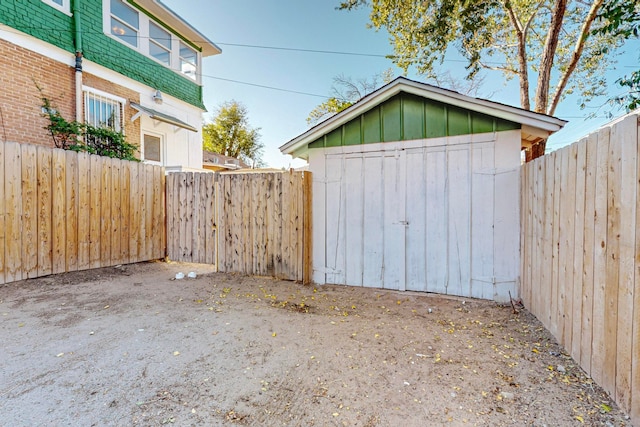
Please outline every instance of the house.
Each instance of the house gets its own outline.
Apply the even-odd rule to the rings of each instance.
[[[522,150],[565,126],[563,120],[486,100],[471,97],[400,77],[351,106],[286,143],[280,149],[283,153],[308,160],[312,174],[313,282],[428,292],[507,301],[518,294],[520,213],[519,172]]]
[[[203,150],[203,169],[210,170],[215,172],[224,171],[232,171],[251,167],[239,159],[224,155]]]
[[[42,96],[47,97],[64,118],[99,126],[109,126],[124,133],[128,142],[138,145],[140,158],[146,162],[186,169],[202,169],[202,127],[204,107],[202,92],[202,58],[221,53],[219,48],[159,0],[3,0],[0,4],[0,65],[3,71],[0,75],[0,140],[49,145],[53,145],[51,137],[44,128],[49,122],[42,114]]]

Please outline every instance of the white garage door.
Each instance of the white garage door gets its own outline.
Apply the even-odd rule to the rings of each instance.
[[[515,296],[518,270],[519,230],[518,186],[519,138],[501,138],[499,133],[395,143],[388,143],[318,149],[310,153],[310,163],[314,181],[313,196],[313,250],[314,282],[418,291],[503,300],[507,300],[509,291]]]

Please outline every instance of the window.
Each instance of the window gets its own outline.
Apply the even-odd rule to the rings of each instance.
[[[195,80],[196,80],[197,76],[197,53],[192,49],[182,42],[180,42],[180,69],[183,74]]]
[[[171,34],[153,22],[149,22],[149,54],[156,59],[169,67],[171,64]]]
[[[162,158],[161,153],[161,138],[153,135],[144,134],[143,141],[143,150],[144,160],[148,161],[161,163]]]
[[[94,90],[88,91],[84,91],[85,121],[86,123],[95,127],[107,127],[119,132],[123,131],[122,123],[124,100],[120,100],[105,94],[100,93]]]
[[[136,8],[135,3],[130,0],[103,0],[103,30],[105,34],[133,49],[141,54],[153,59],[159,63],[181,75],[196,82],[200,83],[200,52],[183,40],[171,30]],[[60,2],[69,3],[71,0],[41,0],[48,2]]]
[[[121,0],[111,0],[111,33],[125,42],[135,47],[138,47],[139,16],[137,12]]]
[[[64,13],[70,15],[70,0],[41,0],[45,3],[59,10]]]

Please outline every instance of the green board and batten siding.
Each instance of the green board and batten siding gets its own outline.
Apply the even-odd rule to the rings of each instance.
[[[108,36],[103,31],[102,8],[102,0],[83,0],[80,5],[84,57],[89,60],[162,92],[173,96],[206,111],[203,101],[201,86],[187,78]],[[72,53],[75,52],[73,17],[61,12],[40,0],[0,0],[0,23],[4,24]]]
[[[484,133],[520,129],[520,124],[413,95],[406,93],[400,93],[372,109],[310,143],[308,148],[332,147],[363,144],[385,142],[400,141]]]

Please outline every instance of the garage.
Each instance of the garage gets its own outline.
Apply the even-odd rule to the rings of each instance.
[[[435,293],[506,301],[518,293],[520,208],[519,175],[522,148],[549,136],[565,124],[562,120],[493,102],[470,97],[401,77],[282,146],[280,151],[308,160],[313,181],[312,212],[313,282]]]

